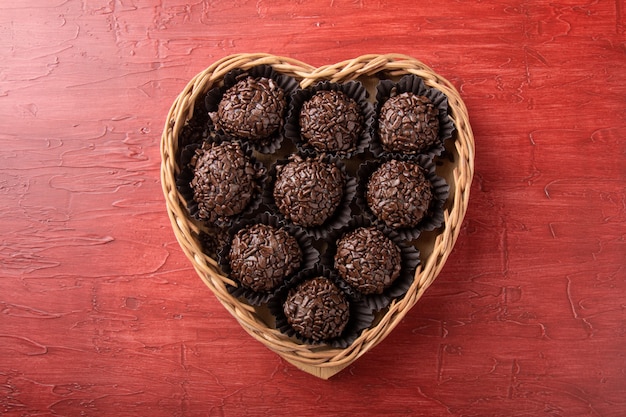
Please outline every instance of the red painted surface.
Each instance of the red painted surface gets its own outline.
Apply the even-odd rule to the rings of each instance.
[[[459,416],[625,416],[626,408],[626,5],[623,0],[587,2],[440,1],[417,7],[413,1],[198,1],[188,4],[166,0],[0,1],[0,416],[262,416],[450,415]],[[167,218],[159,180],[159,138],[167,110],[188,79],[220,57],[234,53],[258,51],[290,56],[318,66],[368,53],[400,52],[419,58],[457,86],[469,109],[476,139],[476,173],[468,214],[456,247],[438,280],[396,330],[380,345],[328,382],[298,371],[246,335],[195,274],[177,244]]]

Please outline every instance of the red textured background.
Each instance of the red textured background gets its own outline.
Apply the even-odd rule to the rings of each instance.
[[[0,0],[0,416],[382,416],[625,416],[626,410],[626,7],[625,1],[432,1],[420,6],[414,1],[362,0],[198,1],[187,3],[164,0]],[[395,331],[381,344],[328,382],[300,372],[248,336],[202,283],[179,248],[169,224],[159,181],[159,140],[167,109],[188,79],[221,57],[240,52],[270,52],[321,66],[367,53],[399,52],[417,57],[455,84],[467,104],[476,139],[476,172],[468,213],[456,247],[438,279]]]

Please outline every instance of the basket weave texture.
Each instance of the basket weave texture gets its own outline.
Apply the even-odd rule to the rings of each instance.
[[[214,63],[191,79],[175,100],[167,116],[161,142],[161,180],[168,212],[176,238],[200,277],[223,305],[250,335],[300,369],[324,379],[328,378],[353,362],[384,339],[416,303],[440,273],[457,239],[467,207],[474,168],[474,140],[466,108],[459,94],[452,84],[415,58],[397,54],[376,55],[372,54],[317,68],[294,59],[261,53],[231,55]],[[233,297],[226,288],[226,284],[234,284],[229,278],[221,274],[216,260],[204,254],[200,243],[197,239],[198,228],[190,218],[183,198],[177,190],[175,179],[180,170],[178,137],[185,122],[192,117],[195,102],[211,88],[217,85],[229,71],[237,68],[246,69],[263,64],[270,65],[278,72],[294,77],[305,88],[323,80],[342,82],[376,76],[383,72],[387,78],[411,74],[421,77],[427,86],[436,88],[448,97],[450,115],[456,127],[455,139],[448,149],[453,157],[447,177],[450,184],[450,195],[444,211],[445,223],[432,242],[416,272],[415,279],[407,294],[400,300],[393,301],[387,310],[380,314],[373,326],[367,329],[347,348],[341,349],[300,344],[268,325],[267,315]]]

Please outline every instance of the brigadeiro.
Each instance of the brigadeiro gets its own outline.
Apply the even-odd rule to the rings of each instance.
[[[417,238],[422,230],[432,230],[440,226],[443,222],[443,206],[448,196],[449,187],[443,178],[436,175],[434,162],[422,154],[419,158],[406,157],[401,159],[385,158],[379,161],[371,161],[363,164],[359,170],[359,203],[366,213],[371,215],[376,219],[408,239]]]
[[[454,125],[448,114],[448,104],[447,97],[440,91],[434,88],[428,88],[420,77],[413,75],[406,75],[396,83],[390,80],[381,80],[377,86],[377,99],[375,131],[372,151],[377,157],[383,153],[404,154],[414,155],[418,154],[441,155],[444,149],[444,141],[452,137],[454,130]]]
[[[401,252],[399,247],[379,230],[374,226],[361,227],[347,233],[336,243],[336,252],[334,258],[334,266],[342,278],[349,284],[363,294],[380,294],[394,282],[400,274],[401,268]]]
[[[367,99],[368,94],[365,88],[359,82],[350,82],[341,84],[328,82],[321,82],[310,88],[298,90],[294,94],[285,129],[286,134],[298,147],[304,154],[327,153],[346,158],[361,152],[365,149],[370,139],[370,128],[374,114],[374,107]]]
[[[207,141],[200,145],[191,145],[185,149],[183,157],[185,164],[177,181],[180,191],[187,199],[189,212],[197,219],[208,223],[228,224],[238,215],[256,208],[260,202],[261,193],[266,170],[261,164],[256,162],[252,156],[238,141],[219,140]]]
[[[324,277],[315,277],[301,283],[290,291],[283,305],[283,310],[288,322],[297,333],[306,338],[312,339],[317,342],[322,340],[334,338],[340,336],[347,324],[350,316],[349,302],[339,288],[331,281]]]
[[[212,120],[216,126],[232,136],[254,140],[267,137],[282,127],[282,116],[286,103],[285,93],[273,80],[266,78],[255,79],[247,76],[225,92],[218,106],[218,111],[209,114]]]
[[[438,110],[426,96],[422,96],[407,92],[389,98],[383,105],[380,111],[378,130],[380,140],[385,151],[412,153],[419,153],[429,148],[438,141],[439,125]]]
[[[355,193],[356,181],[349,177],[340,161],[334,158],[326,156],[310,157],[302,157],[298,155],[293,155],[287,160],[276,163],[273,170],[270,174],[273,180],[269,185],[266,197],[271,200],[281,214],[288,220],[311,231],[318,239],[328,230],[339,227],[349,220],[350,212],[349,204]]]
[[[348,97],[344,93],[336,91],[326,91],[322,90],[314,94],[312,98],[303,104],[299,118],[301,130],[301,134],[307,143],[319,151],[345,151],[355,147],[359,136],[362,130],[363,117],[356,102]]]
[[[416,162],[392,160],[381,165],[370,177],[367,187],[367,203],[374,214],[388,226],[398,228],[415,227],[427,213],[432,199],[432,192],[431,185],[424,174],[424,170]]]
[[[405,242],[397,233],[383,225],[370,221],[366,216],[357,216],[341,229],[334,232],[329,238],[329,244],[323,260],[324,264],[331,265],[338,274],[357,294],[366,304],[374,310],[380,310],[388,306],[391,301],[404,296],[414,281],[416,269],[420,262],[420,253],[415,247]]]
[[[283,284],[288,277],[302,269],[312,267],[319,257],[318,252],[314,249],[308,235],[301,229],[292,225],[287,226],[283,224],[274,216],[265,213],[252,219],[243,220],[234,225],[231,230],[229,243],[223,247],[219,254],[219,262],[223,271],[239,285],[235,287],[229,287],[229,291],[236,296],[246,298],[251,304],[256,305],[266,302],[277,287]]]
[[[276,317],[276,328],[289,336],[294,336],[305,343],[314,344],[322,344],[344,348],[351,344],[365,328],[369,327],[374,319],[371,308],[356,298],[349,286],[331,270],[321,265],[317,265],[300,272],[288,281],[276,291],[268,306],[270,311]]]
[[[257,66],[247,71],[235,70],[224,76],[224,85],[208,92],[205,102],[210,120],[218,130],[236,138],[250,142],[255,148],[264,153],[270,153],[279,147],[283,135],[282,131],[289,101],[290,94],[299,86],[294,79],[283,74],[278,74],[270,66]]]
[[[263,224],[255,224],[238,232],[231,243],[228,257],[231,269],[231,276],[239,280],[242,285],[255,291],[264,292],[272,289],[282,283],[283,279],[299,268],[302,258],[302,253],[296,239],[283,229],[279,229]]]

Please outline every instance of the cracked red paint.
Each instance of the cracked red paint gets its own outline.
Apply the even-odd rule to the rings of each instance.
[[[626,416],[626,230],[626,74],[624,70],[626,38],[623,0],[582,4],[445,1],[421,5],[408,1],[196,1],[183,4],[162,0],[34,1],[0,3],[0,341],[0,415],[293,416],[421,415]],[[172,101],[190,78],[220,57],[251,50],[286,55],[318,66],[369,53],[398,52],[416,56],[455,84],[467,105],[476,139],[476,174],[467,217],[454,251],[439,278],[388,339],[328,382],[299,372],[250,338],[201,283],[181,252],[169,226],[159,183],[159,141],[164,119]]]

